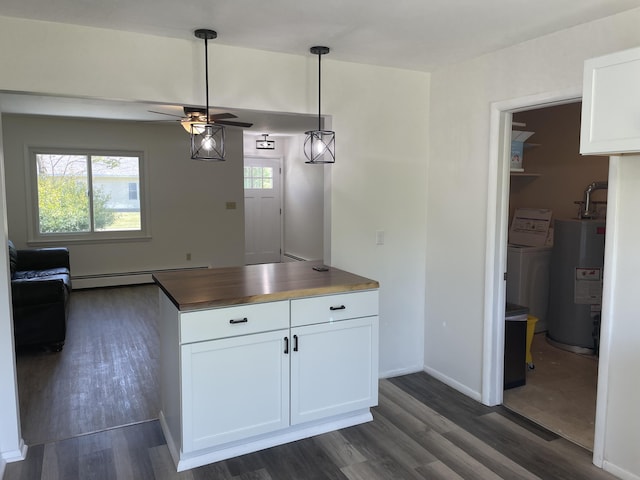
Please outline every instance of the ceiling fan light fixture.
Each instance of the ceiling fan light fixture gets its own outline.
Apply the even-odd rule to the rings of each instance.
[[[224,126],[218,124],[214,124],[210,115],[209,101],[208,68],[208,40],[217,38],[217,31],[206,29],[197,29],[194,33],[195,37],[204,40],[205,68],[205,82],[206,108],[204,113],[205,121],[192,121],[193,117],[181,123],[186,128],[185,123],[189,125],[191,140],[191,159],[207,161],[225,161],[225,144],[224,146],[225,133]]]
[[[306,136],[304,144],[304,153],[307,159],[306,164],[328,164],[335,163],[335,132],[322,129],[321,104],[321,56],[330,53],[329,47],[323,46],[315,46],[310,48],[310,53],[314,54],[318,56],[318,129],[305,132]]]
[[[268,134],[262,134],[263,138],[262,140],[258,139],[257,141],[256,139],[256,149],[263,150],[274,150],[275,148],[275,141],[271,140],[267,140]]]
[[[184,129],[189,133],[191,134],[193,128],[195,128],[197,132],[198,133],[202,133],[204,131],[204,127],[205,123],[196,121],[189,119],[183,119],[185,120],[181,120],[181,124]]]

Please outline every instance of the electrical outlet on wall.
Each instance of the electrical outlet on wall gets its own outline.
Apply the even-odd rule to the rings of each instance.
[[[186,253],[186,259],[187,261],[191,261],[191,253]]]
[[[376,245],[384,245],[384,238],[385,232],[381,230],[377,230],[379,231],[376,231]]]

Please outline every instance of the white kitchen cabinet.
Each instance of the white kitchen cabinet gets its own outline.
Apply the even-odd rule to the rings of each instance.
[[[291,377],[291,424],[294,425],[370,407],[377,404],[378,394],[377,384],[378,340],[378,316],[367,317],[292,328]]]
[[[580,154],[619,154],[640,152],[640,79],[640,47],[586,60],[584,66],[584,77],[580,148]]]
[[[230,269],[162,274],[155,277],[160,286],[160,344],[161,407],[160,421],[169,449],[178,471],[188,469],[372,420],[370,409],[378,400],[378,283],[332,268],[329,273],[314,271],[309,264],[295,265],[265,265],[231,269],[244,282],[242,288],[229,289],[228,285],[239,281],[229,277]],[[273,285],[284,286],[291,284],[284,293],[273,289]],[[194,300],[185,304],[176,300],[186,298]]]
[[[285,350],[288,341],[289,329],[189,344],[182,346],[182,389],[183,449],[185,453],[281,429],[289,425],[289,353]]]

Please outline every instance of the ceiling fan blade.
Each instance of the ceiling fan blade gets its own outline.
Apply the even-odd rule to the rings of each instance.
[[[182,118],[182,116],[168,113],[156,111],[148,110],[149,113],[152,113],[164,115],[171,116],[179,118]]]
[[[252,124],[254,123],[239,122],[233,121],[221,120],[219,121],[217,120],[213,123],[221,124],[219,125],[235,126],[248,128],[254,125]]]
[[[209,117],[214,120],[221,120],[234,118],[238,118],[237,116],[231,113],[227,112],[223,113],[215,114],[211,114]]]

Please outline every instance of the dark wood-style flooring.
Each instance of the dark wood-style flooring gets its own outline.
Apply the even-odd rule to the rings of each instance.
[[[52,354],[35,350],[18,352],[16,362],[23,439],[29,445],[46,443],[104,429],[157,418],[160,407],[158,375],[159,353],[159,339],[157,326],[158,290],[155,284],[131,287],[80,290],[72,292],[65,345],[61,352]]]
[[[396,479],[607,479],[614,478],[591,464],[590,452],[540,427],[502,407],[486,407],[461,394],[424,373],[418,373],[380,381],[380,403],[373,409],[374,421],[361,425],[261,451],[176,474],[158,420],[143,421],[123,426],[110,425],[101,431],[30,444],[26,461],[7,464],[4,480],[75,479],[145,479],[296,480],[344,479],[355,480]],[[85,399],[61,398],[56,402],[88,408],[104,394],[99,385],[81,385],[77,393],[62,389],[63,395],[80,395]],[[131,309],[152,308],[156,289],[146,286],[140,287],[140,300],[129,305]],[[157,361],[156,357],[142,358],[136,354],[128,361],[121,355],[114,356],[118,361],[149,364]],[[125,376],[121,381],[127,383],[126,372],[145,370],[141,365],[109,367]],[[115,298],[95,304],[99,310],[111,311]],[[121,397],[114,409],[136,408]],[[116,295],[119,289],[108,289],[106,295]],[[111,322],[106,312],[103,322]],[[126,330],[127,326],[118,324],[118,328]]]

